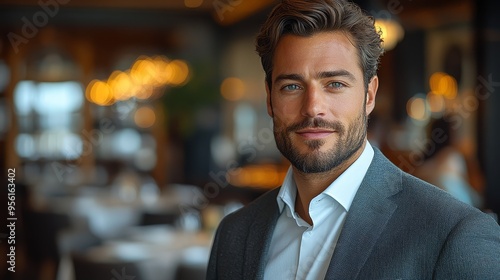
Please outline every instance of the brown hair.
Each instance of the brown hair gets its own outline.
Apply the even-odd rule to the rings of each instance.
[[[363,69],[365,89],[372,77],[376,75],[380,57],[383,53],[382,40],[379,33],[375,30],[373,18],[364,14],[361,10],[359,6],[351,2],[343,0],[284,0],[274,8],[261,28],[256,40],[256,50],[261,58],[261,62],[266,75],[266,81],[270,88],[272,83],[273,58],[275,49],[281,37],[286,34],[290,34],[307,37],[316,33],[326,31],[342,31],[349,35],[349,38],[358,50],[360,61],[360,67]]]

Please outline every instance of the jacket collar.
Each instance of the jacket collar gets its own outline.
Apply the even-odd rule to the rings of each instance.
[[[391,163],[378,149],[374,147],[374,157],[349,210],[335,250],[326,275],[325,279],[355,279],[363,266],[390,218],[398,206],[388,198],[401,191],[402,171]],[[271,191],[267,197],[268,201],[255,218],[247,237],[244,261],[244,279],[263,279],[265,268],[268,258],[268,253],[273,232],[280,213],[276,200],[280,188],[278,188]]]
[[[276,200],[277,195],[280,188],[276,188],[265,198],[269,200],[267,203],[263,203],[264,207],[259,212],[255,218],[247,237],[245,249],[244,264],[244,272],[243,270],[244,279],[263,279],[265,268],[269,255],[268,253],[273,234],[280,212]]]
[[[326,279],[356,279],[356,278],[371,252],[379,237],[385,228],[389,220],[398,206],[388,198],[402,190],[402,174],[401,170],[392,164],[378,149],[374,148],[375,154],[372,162],[353,201],[351,208],[347,215],[344,225],[326,275]]]

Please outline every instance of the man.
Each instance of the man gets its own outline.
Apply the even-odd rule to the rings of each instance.
[[[284,0],[274,9],[261,29],[257,39],[257,48],[266,76],[267,105],[269,115],[273,118],[275,139],[279,149],[292,165],[281,187],[267,193],[246,207],[226,217],[219,226],[214,241],[206,279],[500,279],[500,229],[493,219],[476,209],[456,200],[441,190],[403,172],[391,163],[367,141],[367,118],[374,108],[378,82],[376,74],[379,58],[382,53],[381,40],[370,17],[365,16],[357,6],[344,0]]]

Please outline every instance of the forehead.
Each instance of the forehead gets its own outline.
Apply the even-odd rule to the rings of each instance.
[[[287,34],[280,39],[275,50],[273,60],[273,77],[286,72],[299,73],[312,70],[322,71],[340,69],[346,70],[356,75],[362,75],[362,71],[357,48],[354,46],[353,41],[347,33],[339,31],[330,31],[326,32],[320,32],[308,37]]]

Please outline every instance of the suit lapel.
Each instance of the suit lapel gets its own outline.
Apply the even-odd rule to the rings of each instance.
[[[391,216],[398,206],[388,198],[401,190],[401,171],[389,162],[381,153],[378,149],[374,148],[375,152],[374,158],[360,187],[354,199],[347,216],[341,233],[326,275],[326,279],[356,279],[361,269],[368,258],[374,246],[379,238]]]
[[[245,254],[244,259],[244,279],[263,279],[265,268],[267,262],[268,254],[273,232],[279,215],[279,209],[276,201],[276,197],[280,188],[273,190],[274,194],[269,196],[270,199],[261,210],[255,218],[247,237]]]

